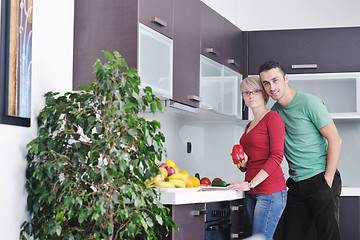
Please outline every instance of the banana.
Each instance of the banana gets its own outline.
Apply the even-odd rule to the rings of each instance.
[[[156,185],[156,183],[164,181],[165,178],[164,175],[162,175],[161,173],[157,175],[153,178],[153,181]]]
[[[184,181],[177,179],[169,179],[169,182],[173,184],[175,184],[173,185],[177,188],[185,188],[186,183]]]
[[[145,184],[147,188],[151,188],[154,187],[155,183],[151,180],[150,179],[146,179],[145,182]]]
[[[176,173],[168,177],[169,180],[176,179],[176,180],[180,180],[184,182],[186,184],[188,178],[185,174],[181,173]]]
[[[155,187],[160,188],[175,188],[175,185],[174,184],[170,182],[166,182],[162,181],[163,182],[159,182],[155,184]]]
[[[161,167],[159,167],[159,170],[162,175],[164,175],[164,179],[165,178],[168,176],[168,172],[165,168]]]

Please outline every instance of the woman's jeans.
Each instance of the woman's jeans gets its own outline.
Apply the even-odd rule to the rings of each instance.
[[[282,213],[285,207],[287,199],[287,190],[283,190],[275,193],[269,194],[247,194],[245,195],[247,211],[250,224],[252,227],[252,234],[255,235],[255,234],[262,235],[268,240],[272,240],[277,224]]]

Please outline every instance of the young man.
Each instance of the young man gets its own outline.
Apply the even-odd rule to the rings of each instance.
[[[283,230],[284,240],[304,240],[313,221],[317,231],[319,240],[333,240],[341,239],[339,228],[339,202],[341,190],[341,181],[340,174],[337,170],[341,148],[341,140],[336,127],[324,104],[318,97],[290,88],[288,78],[279,62],[271,61],[262,64],[259,71],[261,81],[268,95],[276,101],[272,109],[281,115],[285,123],[285,156],[289,165],[289,178],[286,183],[288,188],[288,201],[283,214],[284,222]]]

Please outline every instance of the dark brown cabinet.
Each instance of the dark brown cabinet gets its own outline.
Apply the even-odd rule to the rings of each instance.
[[[313,29],[280,30],[262,31],[252,31],[248,32],[248,48],[249,74],[258,74],[258,70],[261,64],[269,60],[275,60],[282,63],[287,73],[320,73],[343,72],[349,72],[360,71],[360,52],[359,48],[360,42],[360,28],[356,27],[348,28],[335,28]]]
[[[137,1],[115,0],[75,0],[74,28],[74,46],[73,69],[73,89],[78,90],[78,85],[86,85],[95,79],[92,66],[93,66],[95,59],[99,58],[105,60],[102,50],[111,51],[109,52],[118,51],[124,57],[129,67],[137,67],[137,50],[138,28],[138,22],[137,18],[138,6]]]
[[[199,81],[200,71],[200,1],[186,0],[175,0],[174,9],[174,15],[173,56],[174,54],[173,63],[173,100],[193,107],[199,107],[199,100],[198,102],[200,83]]]
[[[223,48],[224,26],[224,18],[214,10],[202,2],[201,3],[201,54],[217,62],[222,64],[224,57]]]
[[[230,239],[242,239],[249,236],[251,233],[249,232],[250,228],[248,221],[246,212],[245,199],[240,199],[236,200],[230,201],[230,214],[231,224],[230,235]]]
[[[139,0],[139,22],[155,30],[172,39],[173,35],[173,20],[174,0]]]
[[[114,0],[106,0],[102,1],[92,0],[75,0],[74,39],[73,90],[77,89],[78,85],[85,85],[94,80],[95,76],[92,72],[92,67],[96,58],[105,59],[101,50],[112,51],[118,51],[126,61],[129,67],[138,67],[138,42],[139,36],[138,25],[139,21],[144,24],[170,38],[172,37],[173,31],[173,4],[174,0],[140,0],[136,1]]]
[[[247,35],[237,27],[218,13],[202,2],[201,7],[201,54],[243,75],[247,75]]]
[[[205,208],[205,203],[199,203],[195,204],[173,205],[166,205],[170,210],[170,214],[172,218],[175,222],[179,229],[172,229],[167,236],[162,239],[180,240],[199,239],[205,239],[205,216],[204,212]]]
[[[228,20],[224,19],[224,33],[223,38],[224,36],[223,43],[223,65],[243,75],[247,75],[247,32],[242,31]]]
[[[360,197],[358,196],[342,196],[340,199],[340,229],[342,237],[342,239],[351,240],[356,240],[360,239]]]

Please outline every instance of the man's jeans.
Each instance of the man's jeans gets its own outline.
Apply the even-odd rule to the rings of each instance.
[[[287,190],[283,190],[272,194],[246,194],[246,204],[249,221],[252,228],[252,235],[258,234],[262,235],[268,240],[272,240],[278,222],[283,211],[285,207],[287,196]]]
[[[314,221],[318,236],[318,240],[337,240],[341,239],[339,227],[339,205],[341,189],[341,180],[340,173],[336,171],[331,189],[324,178],[324,172],[302,181],[296,182],[289,178],[286,183],[288,187],[288,199],[286,207],[283,214],[284,220],[284,240],[304,240],[304,239]]]

